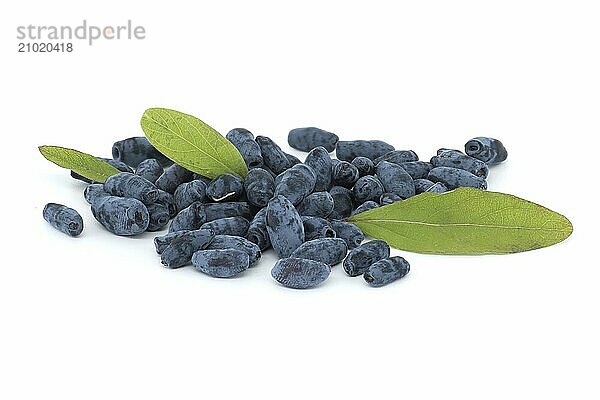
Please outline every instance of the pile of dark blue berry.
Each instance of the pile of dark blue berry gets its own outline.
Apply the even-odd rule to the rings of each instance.
[[[300,128],[289,131],[288,142],[291,147],[308,153],[304,162],[285,152],[267,136],[254,136],[248,129],[232,129],[225,137],[239,150],[249,170],[245,180],[233,174],[223,174],[211,180],[193,173],[167,159],[143,137],[133,137],[114,143],[112,159],[103,159],[122,172],[109,178],[104,184],[94,183],[72,172],[72,177],[89,182],[84,193],[94,216],[107,230],[117,235],[129,236],[168,228],[168,234],[154,238],[156,250],[166,268],[178,268],[191,263],[195,269],[214,277],[226,278],[239,274],[256,263],[263,252],[271,247],[279,258],[270,274],[282,285],[293,288],[315,287],[328,277],[333,266],[342,262],[348,276],[362,275],[371,286],[382,286],[405,276],[409,271],[409,263],[400,256],[390,257],[390,247],[382,240],[373,240],[362,244],[365,237],[358,227],[344,220],[353,214],[406,199],[424,192],[440,193],[460,187],[487,188],[488,166],[505,160],[508,154],[501,142],[493,138],[479,137],[467,141],[464,151],[441,148],[429,162],[419,161],[416,152],[409,150],[397,150],[391,145],[379,140],[340,141],[337,135],[317,128]],[[58,229],[72,236],[80,235],[84,222],[75,210],[51,202],[44,209],[44,218]],[[335,150],[337,159],[332,159],[329,153]]]

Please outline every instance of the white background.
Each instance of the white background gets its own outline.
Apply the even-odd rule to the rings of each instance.
[[[600,366],[598,315],[600,273],[597,258],[597,172],[600,96],[600,12],[597,1],[488,1],[350,2],[302,1],[294,5],[276,1],[108,2],[22,1],[4,5],[1,17],[1,109],[4,170],[1,202],[3,223],[0,287],[0,397],[5,399],[214,398],[599,399]],[[186,268],[172,271],[162,268],[153,248],[151,233],[135,238],[116,237],[99,228],[82,196],[84,185],[41,157],[35,146],[53,143],[108,157],[113,140],[141,134],[139,120],[146,107],[169,107],[196,115],[223,133],[240,126],[276,139],[287,152],[286,134],[293,127],[314,125],[337,132],[343,139],[376,138],[388,141],[400,149],[413,149],[426,161],[438,147],[460,147],[472,136],[489,135],[502,139],[509,151],[508,162],[491,170],[489,189],[515,194],[565,214],[574,224],[575,232],[565,243],[529,253],[475,257],[431,256],[396,252],[410,260],[412,271],[404,280],[380,289],[368,288],[361,278],[349,279],[338,265],[324,285],[308,292],[285,289],[269,278],[274,256],[267,252],[260,264],[237,279],[216,280]],[[84,18],[94,25],[120,25],[130,19],[146,28],[147,38],[141,41],[98,41],[91,47],[79,40],[70,54],[17,54],[17,25],[79,25]],[[52,201],[66,204],[81,211],[86,225],[82,236],[74,240],[54,230],[40,217],[44,203]]]

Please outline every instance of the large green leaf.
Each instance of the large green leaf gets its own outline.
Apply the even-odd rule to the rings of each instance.
[[[72,149],[56,146],[39,146],[38,149],[45,158],[59,166],[73,171],[80,175],[93,181],[103,183],[110,176],[120,173],[116,168],[94,156]]]
[[[151,108],[145,111],[141,119],[141,126],[147,138],[153,146],[170,159],[189,170],[207,177],[212,178],[224,173],[232,173],[244,178],[247,173],[247,167],[240,153],[230,142],[214,129],[196,117],[176,111],[162,108]]]
[[[564,216],[535,203],[511,195],[468,188],[460,188],[443,194],[424,193],[403,201],[363,212],[350,217],[348,221],[354,223],[366,234],[374,238],[384,240],[390,245],[398,249],[420,253],[452,255],[471,255],[516,253],[546,247],[562,241],[572,233],[573,229],[571,222]]]

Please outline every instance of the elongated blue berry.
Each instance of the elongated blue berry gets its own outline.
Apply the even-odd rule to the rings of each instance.
[[[465,144],[465,152],[470,156],[480,160],[488,164],[496,164],[505,161],[507,157],[507,151],[502,142],[497,139],[486,137],[477,137],[470,140]]]
[[[332,176],[334,185],[348,188],[352,188],[352,187],[359,178],[359,172],[357,168],[352,164],[346,161],[342,161],[335,164],[333,168]]]
[[[167,192],[173,194],[179,185],[183,183],[188,182],[194,179],[194,175],[192,172],[177,164],[174,164],[166,168],[165,167],[163,174],[156,180],[155,184],[158,188]]]
[[[315,175],[316,179],[314,187],[314,191],[326,191],[331,188],[332,184],[333,163],[327,150],[323,147],[319,146],[311,150],[308,154],[305,160],[305,164],[312,169]]]
[[[215,220],[223,218],[232,217],[242,217],[247,219],[251,219],[251,213],[250,208],[247,202],[225,202],[221,203],[208,203],[204,204],[205,222],[209,222]]]
[[[243,189],[243,184],[241,178],[236,175],[227,173],[216,176],[206,188],[206,195],[215,202],[228,201],[234,201],[238,199],[242,193]]]
[[[476,176],[465,170],[451,167],[435,167],[430,172],[427,179],[434,182],[440,182],[450,190],[460,187],[471,187],[484,190],[487,190],[487,183],[484,178]]]
[[[267,209],[264,207],[258,211],[250,223],[246,236],[247,239],[257,245],[261,251],[268,249],[271,245],[267,228],[266,223],[266,213]]]
[[[396,256],[388,258],[373,263],[365,272],[363,276],[365,280],[370,286],[377,287],[384,286],[405,276],[410,270],[410,265],[403,257]]]
[[[377,176],[383,185],[386,192],[394,193],[405,199],[415,195],[415,186],[412,178],[402,167],[397,164],[386,161],[382,161],[376,166]]]
[[[321,192],[315,192],[311,194],[304,198],[297,208],[300,215],[303,216],[311,216],[324,218],[328,216],[333,210],[334,206],[334,201],[330,193],[325,191]]]
[[[387,161],[396,164],[401,164],[407,162],[419,161],[418,155],[414,151],[410,150],[394,150],[377,157],[374,161],[375,166],[382,161]]]
[[[270,241],[273,248],[280,258],[287,257],[304,242],[304,227],[300,216],[291,202],[283,196],[279,195],[269,201],[267,207],[266,220]]]
[[[359,176],[362,177],[368,175],[372,175],[374,172],[375,166],[373,161],[366,157],[362,157],[360,156],[353,159],[351,163],[356,167],[359,172]]]
[[[326,219],[341,219],[345,218],[349,216],[353,210],[353,198],[352,191],[347,188],[339,186],[333,186],[329,193],[332,197],[334,201],[334,209]]]
[[[353,249],[361,244],[365,237],[361,230],[355,225],[344,221],[333,220],[331,223],[332,228],[336,231],[336,237],[343,239],[346,243],[349,249]]]
[[[414,179],[419,179],[426,178],[429,172],[433,167],[431,163],[422,161],[413,161],[409,162],[406,162],[398,164]]]
[[[238,250],[243,251],[249,255],[249,265],[252,266],[260,259],[262,254],[258,245],[242,237],[227,235],[216,235],[206,249],[214,250],[218,249],[223,250]]]
[[[384,187],[380,180],[374,176],[368,175],[362,177],[358,179],[354,185],[352,190],[355,202],[359,203],[359,204],[370,200],[377,201],[381,196],[384,192]]]
[[[355,140],[353,141],[338,141],[336,147],[336,153],[337,159],[350,162],[357,157],[365,157],[373,160],[394,150],[393,146],[382,141],[378,140]]]
[[[305,289],[314,287],[320,284],[327,279],[331,271],[329,265],[321,262],[306,259],[296,258],[284,258],[277,261],[271,272],[272,277],[283,286],[296,289]]]
[[[135,174],[141,176],[150,182],[155,183],[164,171],[163,167],[159,161],[153,158],[151,158],[143,161],[138,165],[135,171]]]
[[[84,191],[84,197],[87,202],[91,205],[97,198],[103,197],[110,196],[110,194],[104,190],[104,185],[100,183],[95,183],[87,186]]]
[[[307,241],[319,238],[332,238],[336,237],[336,233],[331,226],[330,222],[323,218],[306,216],[301,217],[303,223],[305,235],[305,240]]]
[[[156,186],[142,177],[131,173],[123,172],[109,177],[104,184],[104,190],[110,194],[116,196],[134,198],[139,200],[146,204],[154,203],[158,197],[158,192]]]
[[[120,161],[135,168],[143,161],[150,158],[156,159],[165,167],[173,163],[149,143],[148,139],[144,137],[132,137],[113,143],[112,152],[113,159]]]
[[[172,241],[184,235],[186,233],[191,231],[188,230],[184,230],[180,231],[172,232],[162,236],[155,236],[154,241],[155,248],[157,253],[160,254],[170,245]]]
[[[76,210],[60,204],[54,203],[47,203],[43,210],[43,217],[48,223],[56,229],[70,236],[74,237],[80,235],[83,229],[83,221],[80,215]]]
[[[169,233],[184,230],[198,230],[207,220],[203,204],[199,202],[195,202],[179,212],[171,222],[169,229]]]
[[[179,211],[187,207],[195,202],[204,202],[207,188],[204,182],[200,180],[192,180],[192,181],[183,183],[178,186],[173,195],[174,202],[177,209]]]
[[[241,154],[249,170],[250,169],[260,167],[263,165],[263,159],[260,148],[254,139],[254,135],[249,130],[242,128],[235,128],[227,133],[226,137]]]
[[[338,238],[319,238],[310,241],[306,241],[291,254],[289,258],[299,258],[308,259],[321,262],[333,266],[343,261],[346,256],[348,250],[345,240]]]
[[[195,269],[210,276],[218,278],[229,278],[235,276],[249,268],[249,259],[248,254],[243,251],[232,249],[226,250],[201,250],[194,253],[192,257],[192,263]]]
[[[249,171],[244,181],[244,188],[248,202],[253,205],[259,207],[265,207],[269,200],[273,197],[275,190],[275,184],[274,179],[271,173],[261,168],[254,168]]]
[[[158,196],[156,202],[157,203],[164,205],[168,209],[170,218],[172,218],[176,216],[178,211],[176,207],[174,197],[169,193],[163,190],[159,189],[158,190]]]
[[[242,217],[236,216],[234,217],[230,217],[218,219],[208,222],[204,223],[201,227],[201,229],[210,229],[214,231],[215,235],[223,235],[240,236],[244,237],[247,233],[249,225],[248,220]]]
[[[297,128],[290,131],[288,135],[288,143],[291,147],[301,151],[308,152],[315,148],[320,146],[324,148],[329,152],[333,151],[339,139],[337,135],[333,133],[314,127],[306,127],[304,128]]]
[[[390,257],[390,247],[385,241],[379,240],[371,240],[351,250],[350,252],[344,261],[343,266],[345,272],[352,277],[361,275],[374,263],[378,261]]]
[[[275,195],[282,195],[295,205],[297,205],[307,196],[313,191],[316,181],[315,173],[307,166],[303,164],[298,164],[290,168],[280,175],[280,178],[276,184]]]
[[[487,178],[488,174],[488,167],[486,163],[482,161],[467,155],[454,152],[444,152],[441,154],[431,158],[431,164],[435,167],[451,167],[465,170],[479,177]]]
[[[290,162],[286,155],[276,143],[268,137],[262,136],[257,136],[255,140],[260,148],[264,164],[272,171],[276,174],[279,174],[287,169],[291,166]]]
[[[158,231],[164,228],[168,223],[170,219],[169,211],[167,207],[159,203],[153,203],[146,206],[147,210],[149,214],[149,224],[146,230],[150,232]]]
[[[95,199],[91,206],[92,214],[108,231],[121,236],[132,236],[145,232],[149,224],[149,214],[145,205],[138,199],[113,196],[104,196]]]
[[[211,243],[215,236],[213,231],[209,229],[201,229],[199,230],[194,230],[184,233],[179,237],[172,240],[171,242],[161,254],[161,261],[163,265],[169,268],[178,268],[190,263],[192,256],[196,251],[204,249]]]

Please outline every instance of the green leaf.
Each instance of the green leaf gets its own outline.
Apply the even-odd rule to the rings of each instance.
[[[94,156],[72,149],[56,146],[39,146],[38,149],[45,158],[59,166],[73,171],[80,175],[93,181],[103,183],[107,178],[120,172],[116,168]]]
[[[232,173],[244,178],[248,172],[244,160],[236,148],[225,138],[214,129],[197,118],[177,111],[160,108],[152,108],[145,111],[141,119],[141,126],[150,143],[163,154],[178,164],[189,170],[209,178],[213,178],[224,173]]]
[[[430,254],[461,255],[502,254],[521,252],[546,247],[562,241],[572,234],[573,227],[570,221],[564,216],[532,202],[511,195],[468,188],[460,188],[442,194],[424,193],[403,201],[363,212],[350,217],[348,221],[358,226],[366,235],[386,241],[389,245],[399,249],[413,252]]]

